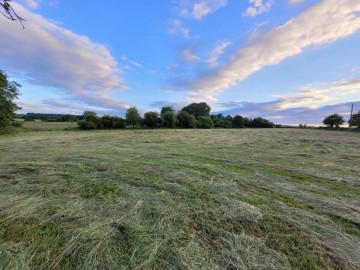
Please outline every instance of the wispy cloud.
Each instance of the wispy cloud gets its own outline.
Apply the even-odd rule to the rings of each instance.
[[[271,7],[274,2],[273,0],[250,0],[250,2],[251,6],[247,8],[246,12],[243,14],[246,16],[250,16],[250,17],[258,15],[269,11]]]
[[[299,4],[304,2],[304,0],[289,0],[289,3],[292,4]]]
[[[191,0],[177,0],[176,3],[177,8],[179,16],[182,17],[192,17],[197,20],[200,20],[209,15],[213,13],[219,9],[226,6],[227,4],[227,0],[195,0],[197,1]]]
[[[0,31],[1,40],[0,55],[3,67],[10,74],[14,76],[22,76],[32,84],[53,87],[61,89],[70,95],[88,103],[88,105],[101,106],[111,106],[111,108],[127,108],[127,103],[113,99],[109,94],[113,91],[117,91],[127,89],[121,80],[118,64],[107,47],[103,45],[91,41],[88,37],[79,35],[69,30],[59,26],[41,16],[29,11],[22,6],[14,3],[14,7],[20,15],[26,19],[26,31],[20,31],[18,25],[0,17],[1,26]]]
[[[192,10],[192,15],[196,20],[200,20],[206,16],[214,12],[220,8],[225,7],[227,4],[227,0],[203,0],[199,2],[197,2],[195,3]]]
[[[202,74],[190,80],[175,82],[177,88],[181,87],[186,89],[190,92],[189,96],[195,96],[214,97],[228,88],[235,85],[239,81],[246,79],[247,77],[267,66],[278,64],[286,58],[299,54],[305,49],[311,47],[337,41],[354,33],[360,29],[360,2],[351,0],[323,0],[323,1],[311,7],[298,16],[290,20],[283,25],[279,27],[267,32],[247,47],[238,49],[220,69]]]
[[[168,21],[168,32],[173,35],[180,34],[186,39],[190,39],[190,31],[188,28],[184,27],[182,21],[178,19],[175,19]]]
[[[199,59],[193,51],[190,48],[186,48],[181,51],[181,55],[182,57],[185,61],[190,63],[195,62]]]
[[[227,41],[225,41],[221,43],[216,47],[213,50],[210,54],[210,55],[207,61],[206,62],[212,67],[214,67],[218,65],[218,58],[222,55],[223,55],[226,49],[231,43]]]

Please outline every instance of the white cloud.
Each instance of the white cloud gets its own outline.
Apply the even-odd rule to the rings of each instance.
[[[217,71],[206,73],[189,81],[177,82],[178,86],[187,88],[190,92],[190,95],[195,95],[214,96],[222,92],[229,87],[236,85],[237,82],[245,79],[254,73],[267,66],[278,64],[286,58],[299,54],[305,49],[311,46],[315,46],[333,42],[348,36],[354,33],[360,29],[360,1],[346,0],[323,0],[281,26],[266,33],[252,44],[245,48],[240,49],[232,55],[227,64]]]
[[[226,6],[227,4],[227,0],[195,0],[197,1],[191,0],[176,0],[175,3],[179,16],[184,17],[190,17],[190,16],[196,19],[196,20],[200,20],[204,18],[206,16],[213,13],[219,9]]]
[[[269,11],[273,3],[273,0],[250,0],[250,4],[252,4],[246,11],[244,15],[249,16],[255,16]]]
[[[195,3],[192,10],[192,15],[196,20],[200,20],[204,17],[214,12],[220,8],[225,7],[227,4],[227,0],[202,0],[202,1]]]
[[[224,41],[213,50],[210,54],[209,58],[206,62],[212,67],[214,67],[218,65],[218,58],[224,53],[226,49],[231,43],[227,41]]]
[[[169,28],[168,29],[169,33],[174,35],[177,34],[182,34],[185,39],[189,39],[190,37],[190,30],[183,26],[183,24],[181,20],[177,19],[172,19],[174,20],[170,20],[168,23]]]
[[[304,2],[304,0],[289,0],[290,4],[299,4]]]
[[[0,34],[1,38],[0,55],[2,66],[8,73],[16,77],[24,74],[31,84],[47,86],[59,88],[91,105],[101,106],[121,109],[129,106],[124,102],[112,99],[109,94],[113,91],[128,89],[121,81],[120,72],[117,61],[115,60],[106,46],[92,42],[88,37],[79,35],[67,29],[63,28],[36,14],[27,10],[22,6],[15,3],[13,5],[19,14],[26,19],[25,25],[26,30],[22,31],[16,23],[0,18]]]
[[[182,50],[181,53],[182,58],[187,62],[194,62],[198,60],[199,58],[193,53],[191,49],[187,48],[186,48]]]

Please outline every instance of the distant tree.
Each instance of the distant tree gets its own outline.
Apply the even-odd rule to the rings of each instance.
[[[233,117],[232,122],[232,127],[235,128],[243,128],[245,124],[245,121],[243,117],[239,115],[237,115]]]
[[[159,114],[158,112],[154,112],[150,111],[151,112],[146,112],[144,115],[144,125],[147,127],[152,128],[156,128],[160,126],[160,121]]]
[[[252,127],[257,128],[270,128],[274,127],[274,123],[273,123],[270,121],[266,119],[259,117],[258,118],[254,118],[252,121]]]
[[[210,116],[204,116],[199,119],[199,121],[201,126],[199,127],[207,129],[214,128],[214,124],[213,121]]]
[[[84,129],[96,129],[101,127],[101,122],[96,113],[92,111],[85,111],[83,115],[83,119],[78,121],[78,124],[79,128]]]
[[[204,102],[200,102],[202,103],[193,103],[183,108],[182,111],[185,111],[189,113],[190,115],[194,115],[196,119],[198,119],[203,116],[209,116],[211,109],[211,107],[207,104]]]
[[[358,129],[360,129],[360,111],[357,113],[352,115],[351,119],[349,121],[350,127],[353,126],[357,126]]]
[[[246,118],[245,116],[244,121],[244,127],[249,127],[249,128],[253,127],[252,119]]]
[[[120,117],[114,116],[112,118],[112,127],[116,129],[121,128],[119,129],[124,128],[126,127],[126,120]]]
[[[176,114],[172,111],[166,111],[166,112],[162,114],[163,124],[164,127],[170,128],[174,128],[176,125],[176,119],[177,121]]]
[[[113,128],[113,120],[111,116],[109,115],[105,115],[101,117],[102,127],[106,129],[110,129]]]
[[[8,76],[1,70],[0,71],[0,128],[4,127],[10,124],[11,120],[14,116],[15,111],[21,109],[18,105],[13,101],[18,98],[19,94],[19,88],[22,86],[16,82],[8,80]]]
[[[328,116],[323,120],[323,123],[329,127],[333,128],[335,126],[337,128],[345,122],[344,118],[340,115],[338,114],[332,114]]]
[[[175,113],[175,111],[172,106],[165,106],[161,108],[161,113],[160,113],[162,117],[166,112],[171,112]]]
[[[136,107],[132,107],[128,109],[126,113],[126,120],[127,124],[132,126],[133,128],[139,124],[141,123],[141,117]]]
[[[10,20],[14,21],[18,20],[21,24],[24,30],[24,26],[22,22],[25,21],[24,19],[17,15],[17,14],[10,4],[8,3],[12,1],[10,0],[0,0],[0,13],[5,17]]]
[[[186,111],[180,111],[177,116],[177,120],[178,126],[181,128],[194,128],[198,125],[196,123],[197,121],[195,117],[196,116],[191,115]]]

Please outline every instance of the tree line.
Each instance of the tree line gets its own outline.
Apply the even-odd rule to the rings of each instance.
[[[170,106],[166,106],[162,107],[160,113],[153,111],[146,112],[142,118],[136,107],[129,108],[126,112],[125,118],[114,116],[105,115],[100,117],[94,112],[84,112],[82,116],[47,114],[38,114],[30,113],[23,116],[24,120],[33,120],[38,118],[49,121],[73,121],[77,120],[78,125],[81,129],[124,128],[128,126],[134,127],[161,128],[240,128],[246,127],[253,128],[269,128],[274,127],[274,123],[266,119],[259,117],[252,119],[244,117],[240,115],[233,116],[229,115],[225,116],[222,114],[210,114],[211,109],[209,105],[204,102],[188,104],[177,112]],[[0,129],[9,125],[20,126],[20,122],[14,121],[16,111],[21,109],[15,102],[19,95],[20,84],[9,80],[7,74],[0,69]],[[333,114],[326,117],[322,122],[330,128],[337,128],[346,122],[340,114]],[[350,126],[355,126],[360,129],[360,112],[353,114],[348,122]]]
[[[82,120],[78,121],[78,126],[82,129],[108,129],[125,128],[128,126],[133,128],[137,127],[146,128],[202,128],[206,129],[215,128],[241,128],[245,127],[258,128],[270,128],[274,127],[274,123],[266,119],[260,117],[251,119],[238,115],[234,116],[219,114],[210,114],[211,109],[209,105],[203,101],[199,103],[192,103],[182,108],[180,111],[176,112],[171,105],[162,107],[160,113],[154,111],[144,112],[143,118],[136,107],[132,107],[127,110],[124,118],[116,116],[105,115],[100,117],[94,112],[88,111],[83,113]]]

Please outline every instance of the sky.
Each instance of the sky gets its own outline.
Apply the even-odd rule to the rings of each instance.
[[[264,117],[278,124],[297,124],[319,125],[326,116],[333,113],[340,113],[348,121],[352,103],[356,112],[360,107],[360,0],[126,0],[88,1],[53,0],[13,0],[12,4],[18,15],[25,19],[23,30],[20,24],[0,16],[0,68],[22,85],[21,94],[17,103],[22,107],[21,113],[29,112],[79,114],[88,110],[96,111],[100,115],[106,114],[123,116],[129,107],[136,106],[142,114],[147,111],[160,111],[161,107],[170,105],[178,110],[193,102],[206,102],[212,107],[212,113],[237,114],[250,118]]]

